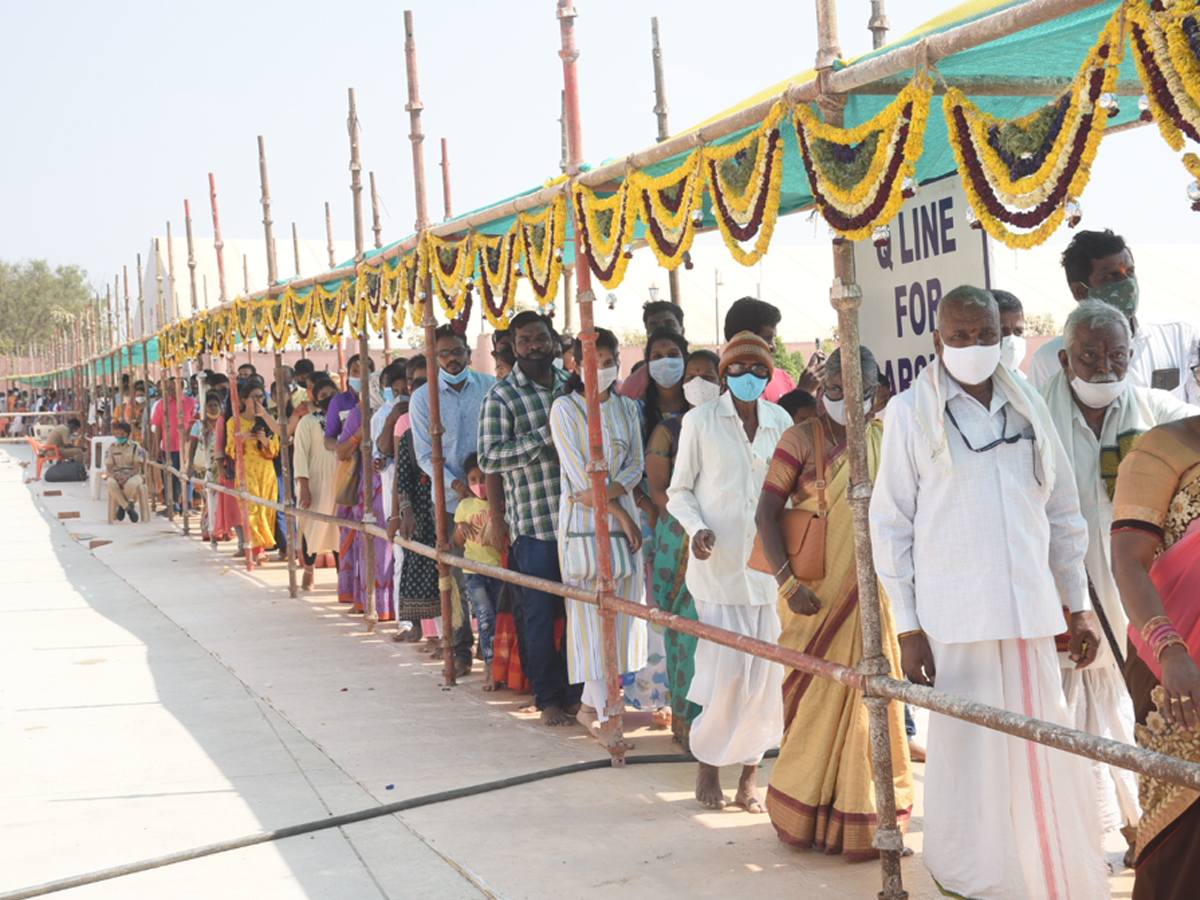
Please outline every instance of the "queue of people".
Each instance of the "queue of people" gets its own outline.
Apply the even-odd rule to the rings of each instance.
[[[1115,740],[1178,749],[1177,728],[1200,728],[1200,424],[1191,326],[1142,323],[1131,250],[1113,233],[1080,232],[1062,257],[1068,288],[1078,302],[1060,338],[1037,351],[1025,376],[1024,310],[1014,295],[965,285],[945,294],[937,310],[933,359],[908,390],[895,396],[869,348],[861,347],[862,392],[848,396],[841,352],[813,358],[799,385],[775,363],[779,310],[747,297],[728,309],[721,353],[688,345],[683,310],[671,302],[646,303],[644,359],[623,379],[616,335],[597,328],[595,347],[606,497],[595,496],[580,342],[558,334],[550,317],[523,311],[493,337],[494,376],[474,370],[470,345],[451,325],[437,329],[433,373],[422,356],[388,362],[376,378],[374,359],[351,357],[345,388],[307,363],[270,387],[247,365],[232,386],[213,373],[203,412],[179,402],[185,387],[173,384],[150,413],[157,457],[177,460],[175,415],[188,416],[192,470],[272,501],[281,495],[280,436],[288,429],[298,507],[362,522],[362,481],[370,478],[371,514],[391,535],[433,545],[437,506],[447,510],[455,552],[470,560],[589,589],[599,576],[599,535],[606,530],[615,596],[854,668],[864,660],[847,432],[850,407],[861,404],[872,493],[869,522],[881,603],[882,648],[893,677]],[[901,827],[906,829],[914,802],[914,762],[925,762],[924,860],[944,893],[977,898],[1092,898],[1108,896],[1101,836],[1120,828],[1139,872],[1134,897],[1183,897],[1199,863],[1200,808],[1129,773],[947,717],[931,716],[927,750],[916,746],[902,706],[888,711],[893,785]],[[854,689],[620,614],[616,645],[628,703],[651,706],[698,762],[695,798],[708,809],[728,805],[720,770],[738,767],[732,804],[767,816],[783,842],[854,860],[875,858],[876,806],[867,709]],[[372,590],[381,621],[397,620],[395,640],[418,642],[440,624],[442,590],[459,599],[449,647],[459,678],[484,661],[483,690],[527,689],[545,726],[581,726],[606,743],[610,720],[600,615],[591,605],[454,567],[450,586],[430,559],[355,531],[301,518],[299,536],[306,591],[314,586],[317,559],[330,555],[337,565],[338,598],[361,613]],[[264,561],[286,534],[274,512],[253,505],[244,524],[235,501],[212,494],[204,528]],[[110,453],[110,491],[130,516],[140,448],[121,441]],[[445,491],[437,498],[428,377],[438,378]],[[799,513],[824,537],[802,571],[789,523]],[[116,429],[127,438],[142,411],[135,394]],[[780,754],[764,792],[758,781],[761,760],[774,747]],[[363,422],[359,397],[371,390],[373,419]],[[366,569],[365,540],[375,540],[374,571]],[[359,472],[364,442],[375,462]]]

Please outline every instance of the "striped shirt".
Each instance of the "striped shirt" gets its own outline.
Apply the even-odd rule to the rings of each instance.
[[[552,387],[546,388],[527,377],[518,364],[505,379],[498,381],[484,399],[480,419],[478,445],[479,464],[485,473],[503,475],[507,518],[513,538],[524,536],[546,541],[556,541],[556,509],[562,490],[561,468],[549,426],[549,412],[554,400],[561,396],[570,374],[554,367]]]

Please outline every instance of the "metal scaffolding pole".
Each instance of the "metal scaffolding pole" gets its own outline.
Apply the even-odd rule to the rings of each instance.
[[[856,564],[863,637],[863,657],[858,670],[865,675],[888,675],[891,667],[883,651],[879,592],[874,569],[869,526],[869,507],[872,490],[866,448],[866,415],[860,402],[846,403],[848,453],[850,472],[848,503],[853,515]],[[869,712],[877,823],[875,847],[879,849],[882,873],[880,900],[906,900],[900,861],[904,849],[903,836],[897,824],[889,724],[889,715],[901,715],[888,697],[868,693],[863,696]],[[834,280],[830,295],[838,317],[844,391],[847,398],[863,397],[858,318],[863,293],[856,283],[853,246],[848,240],[833,241]],[[838,37],[836,0],[817,0],[818,78],[824,88],[841,54]],[[824,92],[818,99],[829,125],[842,126],[845,96]]]
[[[424,311],[425,350],[429,377],[426,383],[429,400],[430,417],[431,461],[434,469],[433,494],[438,551],[450,550],[448,519],[445,501],[445,462],[442,438],[444,427],[441,420],[440,383],[435,337],[434,300],[431,279],[427,272],[423,287],[425,296]],[[423,108],[421,103],[412,11],[404,10],[406,73],[408,100],[405,108],[410,114],[410,132],[416,213],[416,228],[418,235],[430,227],[427,198],[421,117]],[[442,622],[443,674],[445,686],[456,684],[456,668],[454,656],[452,594],[448,583],[451,576],[450,566],[440,561],[438,565]]]
[[[276,421],[279,426],[282,491],[280,501],[285,507],[284,524],[286,547],[285,554],[288,572],[289,597],[298,597],[297,570],[297,523],[294,514],[286,510],[294,510],[292,479],[291,440],[287,410],[288,396],[283,376],[283,355],[277,346],[274,354]],[[264,138],[260,134],[258,141],[261,196],[269,289],[274,288],[278,279],[276,251],[271,213],[271,203]]]
[[[583,369],[587,407],[588,434],[590,449],[588,470],[592,477],[599,575],[597,589],[599,596],[605,678],[607,689],[607,714],[610,727],[608,747],[614,766],[624,766],[626,751],[630,746],[623,734],[623,702],[615,617],[616,613],[605,605],[614,598],[615,590],[609,516],[601,498],[607,497],[609,472],[604,453],[602,422],[596,376],[597,369],[596,332],[594,324],[591,271],[587,261],[580,223],[575,221],[575,274],[581,331],[579,338],[583,343]],[[577,61],[579,56],[575,34],[576,9],[570,0],[558,0],[557,14],[560,24],[567,142],[568,152],[567,175],[573,179],[578,176],[584,161]]]

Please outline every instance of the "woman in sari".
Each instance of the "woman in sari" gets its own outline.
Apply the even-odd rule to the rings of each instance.
[[[825,414],[808,419],[786,431],[778,444],[758,506],[757,522],[766,558],[782,588],[791,583],[795,589],[779,607],[783,625],[779,645],[854,668],[862,661],[863,650],[852,515],[847,500],[849,471],[845,424],[846,410],[839,349],[826,362]],[[873,844],[877,823],[871,756],[868,710],[857,690],[792,669],[784,681],[785,734],[768,789],[767,810],[781,840],[801,848],[813,848],[854,861],[878,858]],[[823,579],[801,584],[792,579],[778,521],[789,498],[793,508],[817,512],[815,445],[817,429],[824,429],[826,500],[825,570]],[[896,805],[902,827],[906,827],[915,794],[901,707],[892,703],[888,714]],[[894,678],[901,678],[899,644],[889,603],[880,603],[882,642]],[[862,383],[869,386],[862,397],[849,400],[871,410],[878,371],[874,356],[864,347],[861,352]],[[868,463],[872,480],[878,465],[883,426],[873,419],[866,428]]]
[[[1133,649],[1126,664],[1125,677],[1134,704],[1139,745],[1200,763],[1195,731],[1200,727],[1200,582],[1200,415],[1151,428],[1121,463],[1115,488],[1112,533],[1113,572],[1130,622],[1129,639]],[[1139,789],[1144,811],[1139,825],[1134,900],[1186,900],[1195,896],[1200,876],[1200,805],[1198,792],[1142,775]]]
[[[646,456],[646,472],[650,496],[659,511],[652,548],[652,594],[655,604],[666,611],[694,621],[699,620],[696,608],[685,582],[688,559],[688,537],[682,526],[667,510],[667,490],[671,480],[683,417],[687,410],[677,415],[663,418],[649,435]],[[700,712],[700,706],[686,699],[695,671],[696,637],[667,628],[664,638],[665,644],[668,686],[671,698],[673,739],[688,749],[691,723]],[[715,399],[720,394],[719,357],[710,350],[696,350],[687,356],[682,383],[687,409]]]
[[[339,601],[352,603],[355,612],[366,612],[369,590],[374,589],[378,621],[390,621],[394,618],[393,599],[393,560],[390,541],[378,538],[368,538],[363,532],[342,528],[338,572]],[[361,407],[356,406],[345,416],[335,451],[338,461],[344,461],[362,452],[362,442],[369,439],[368,428],[364,428]],[[382,481],[379,473],[371,465],[365,475],[370,478],[373,510],[376,524],[386,523],[382,501]],[[337,507],[339,517],[361,522],[365,514],[360,475],[359,487],[354,505]],[[366,566],[366,543],[368,539],[375,541],[374,572],[368,572]]]
[[[249,382],[238,389],[240,414],[229,421],[226,427],[226,447],[234,446],[235,454],[241,453],[247,492],[273,502],[278,501],[278,487],[273,462],[280,450],[280,439],[271,430],[266,420],[269,415],[264,407],[265,393],[260,385]],[[267,560],[267,551],[275,546],[274,521],[274,510],[251,502],[248,506],[248,530],[244,538],[252,549],[255,562],[261,563]]]

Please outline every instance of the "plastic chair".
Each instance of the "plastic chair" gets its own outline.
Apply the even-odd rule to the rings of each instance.
[[[50,432],[55,426],[52,424],[34,424],[32,428],[33,433],[38,441],[43,442],[48,438]]]
[[[102,493],[106,488],[104,484],[105,464],[105,458],[109,447],[114,444],[116,440],[115,436],[98,436],[91,438],[91,462],[89,476],[92,500],[97,501],[101,499]]]
[[[138,503],[139,523],[144,523],[148,522],[150,518],[149,495],[148,489],[144,480],[139,490]],[[116,521],[116,515],[118,507],[116,502],[111,493],[108,493],[108,523],[111,524]]]
[[[27,439],[30,444],[33,451],[36,462],[36,469],[35,480],[41,479],[43,467],[47,461],[54,462],[61,460],[62,458],[57,447],[44,444],[32,436],[27,436]]]

